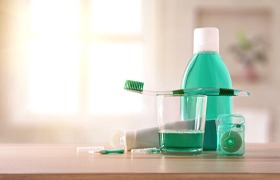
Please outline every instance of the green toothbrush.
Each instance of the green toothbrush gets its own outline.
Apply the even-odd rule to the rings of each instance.
[[[104,150],[100,150],[99,153],[102,154],[123,154],[124,153],[124,149],[115,149],[111,150],[105,149]]]
[[[157,96],[160,95],[181,95],[185,94],[190,95],[198,95],[217,96],[250,96],[250,93],[245,91],[232,89],[224,88],[197,88],[185,89],[181,89],[169,91],[155,91],[143,90],[144,84],[143,82],[136,81],[130,80],[126,80],[125,83],[124,89],[130,91],[142,94],[153,95]]]

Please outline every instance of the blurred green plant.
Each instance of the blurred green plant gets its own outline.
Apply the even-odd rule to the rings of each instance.
[[[246,34],[246,33],[241,31],[237,33],[236,38],[237,42],[234,44],[230,46],[230,51],[234,53],[236,56],[238,61],[245,65],[246,66],[251,66],[256,63],[258,62],[265,63],[267,60],[267,51],[268,45],[265,39],[261,36],[257,36],[250,39]]]

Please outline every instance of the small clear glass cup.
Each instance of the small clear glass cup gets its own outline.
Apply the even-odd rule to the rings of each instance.
[[[245,119],[242,115],[232,114],[223,114],[218,116],[216,121],[217,125],[217,151],[218,155],[223,156],[242,156],[245,152],[245,123]]]
[[[158,104],[158,108],[159,140],[159,145],[161,153],[167,155],[195,155],[200,154],[203,150],[204,133],[205,125],[206,112],[207,100],[207,96],[203,95],[157,95]],[[181,105],[184,100],[184,106]]]

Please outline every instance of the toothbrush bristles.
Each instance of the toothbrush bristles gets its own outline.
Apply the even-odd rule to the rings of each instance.
[[[143,90],[144,83],[143,82],[128,80],[126,80],[125,84],[124,89],[128,90],[132,90],[140,92],[144,91]]]

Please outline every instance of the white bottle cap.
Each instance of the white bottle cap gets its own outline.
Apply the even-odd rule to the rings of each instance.
[[[193,53],[195,54],[199,52],[206,51],[213,51],[219,53],[219,32],[218,28],[210,27],[206,27],[208,28],[196,28],[194,31],[194,36]]]

